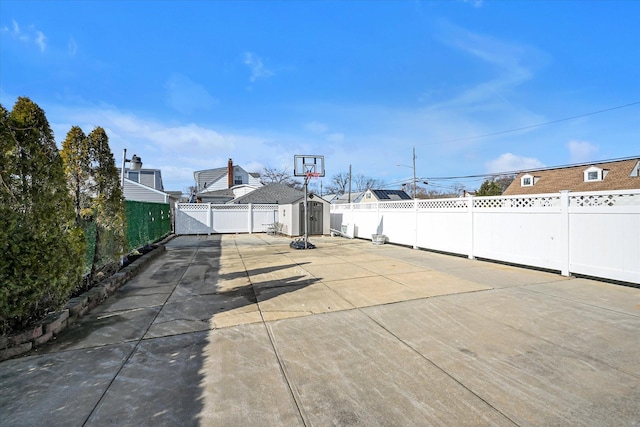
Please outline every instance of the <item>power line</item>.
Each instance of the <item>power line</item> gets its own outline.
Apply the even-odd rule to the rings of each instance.
[[[606,112],[614,110],[628,107],[640,104],[640,101],[609,108],[565,118],[555,120],[537,124],[522,127],[508,130],[501,131],[480,135],[456,139],[442,141],[438,142],[441,144],[446,143],[459,142],[477,139],[509,133],[540,127],[557,123],[576,119]]]
[[[568,164],[545,167],[524,169],[504,172],[497,172],[481,174],[461,176],[439,177],[427,177],[422,179],[429,181],[430,180],[436,181],[443,180],[464,179],[479,178],[500,176],[509,175],[516,175],[522,172],[526,172],[550,170],[562,168],[584,166],[594,164],[607,163],[627,160],[636,159],[640,159],[640,155],[626,157],[588,162]]]

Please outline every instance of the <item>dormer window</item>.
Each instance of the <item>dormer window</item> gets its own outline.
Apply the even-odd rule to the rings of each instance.
[[[530,175],[531,174],[527,174],[521,177],[521,186],[524,187],[529,187],[534,185],[534,176]]]
[[[600,168],[593,166],[591,166],[591,167],[585,170],[584,173],[584,182],[595,182],[602,181],[606,175],[606,171]]]

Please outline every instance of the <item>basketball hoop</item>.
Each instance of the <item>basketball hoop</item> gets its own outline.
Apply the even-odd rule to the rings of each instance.
[[[319,178],[321,174],[318,172],[307,172],[306,174],[306,178],[309,179],[315,178]]]
[[[309,227],[308,204],[309,198],[313,198],[313,195],[309,196],[308,191],[308,183],[310,179],[314,179],[325,176],[324,160],[324,156],[318,155],[294,155],[294,176],[299,177],[304,177],[304,238],[300,240],[296,243],[292,243],[292,247],[299,249],[311,249],[316,247],[308,242]]]

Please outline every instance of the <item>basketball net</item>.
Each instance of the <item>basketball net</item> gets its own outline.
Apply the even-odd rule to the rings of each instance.
[[[306,172],[306,176],[307,180],[314,178],[318,178],[320,177],[320,173],[318,172]]]

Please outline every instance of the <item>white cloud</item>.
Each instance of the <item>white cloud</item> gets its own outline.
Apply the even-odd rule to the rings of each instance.
[[[327,132],[328,131],[328,127],[326,124],[314,121],[309,123],[308,123],[303,127],[307,130],[315,134],[323,134]]]
[[[196,110],[207,110],[214,106],[217,102],[210,94],[204,86],[194,82],[186,76],[176,73],[169,78],[165,85],[167,92],[167,102],[170,107],[183,114],[189,114]]]
[[[599,150],[599,147],[586,141],[582,141],[572,140],[567,145],[569,150],[570,156],[570,162],[573,163],[585,162],[589,161],[594,160],[594,157]]]
[[[544,164],[539,160],[535,158],[531,158],[515,155],[511,153],[503,153],[498,158],[488,161],[485,166],[488,173],[512,172],[530,169],[535,169],[544,167]]]
[[[36,29],[35,26],[31,25],[27,28],[27,31],[23,31],[17,21],[12,20],[12,28],[10,29],[6,26],[2,28],[2,32],[7,32],[13,37],[23,42],[28,43],[32,42],[39,47],[40,51],[43,52],[46,50],[46,42],[47,38],[44,33]]]
[[[483,0],[463,0],[464,3],[468,3],[477,8],[481,7],[483,4]]]
[[[250,52],[246,52],[244,56],[244,64],[248,66],[251,70],[250,82],[254,82],[259,79],[269,78],[275,74],[272,70],[266,68],[263,63],[261,58],[254,54]]]
[[[78,47],[77,43],[73,37],[70,37],[68,44],[68,52],[70,56],[75,56],[77,52]]]
[[[328,135],[327,136],[327,141],[330,142],[339,143],[344,141],[344,137],[345,138],[343,133],[333,133]]]
[[[190,123],[169,124],[161,121],[141,118],[133,114],[122,112],[112,106],[88,106],[73,108],[57,105],[50,105],[46,107],[51,126],[54,131],[59,145],[72,125],[78,125],[87,133],[97,126],[103,127],[109,137],[109,143],[117,165],[120,166],[122,150],[126,148],[128,157],[134,153],[141,157],[145,167],[162,169],[164,188],[170,190],[182,190],[192,183],[194,170],[225,166],[229,157],[249,171],[259,172],[263,167],[263,161],[274,165],[274,152],[282,154],[284,160],[293,161],[293,151],[282,148],[280,143],[276,143],[266,137],[214,129],[205,125]]]
[[[42,53],[46,48],[46,36],[40,31],[35,30],[36,34],[35,42],[39,47]]]
[[[442,22],[440,26],[440,38],[442,42],[478,59],[495,68],[496,73],[494,77],[466,88],[458,95],[440,105],[442,107],[467,107],[480,105],[484,108],[498,108],[511,107],[507,99],[514,89],[534,77],[534,70],[542,66],[548,62],[548,56],[537,48],[519,43],[499,39],[479,33],[475,33],[447,22]]]

